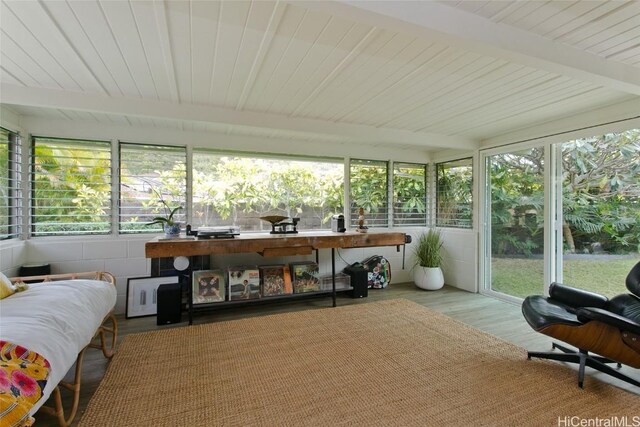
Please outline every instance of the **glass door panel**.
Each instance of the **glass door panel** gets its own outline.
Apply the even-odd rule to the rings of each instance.
[[[486,158],[486,178],[487,210],[485,214],[487,226],[485,234],[485,289],[518,298],[543,292],[544,274],[544,147],[529,149],[493,155]]]
[[[569,285],[611,296],[626,292],[625,283],[626,275],[640,257],[640,129],[625,131],[575,140],[559,144],[561,152],[562,210],[561,224],[562,230],[562,243],[557,250],[562,253],[558,265],[557,280]]]

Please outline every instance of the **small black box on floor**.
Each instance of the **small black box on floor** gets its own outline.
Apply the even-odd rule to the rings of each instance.
[[[356,265],[347,266],[343,271],[350,276],[350,283],[352,288],[353,288],[349,295],[353,298],[359,298],[368,297],[368,276],[367,271],[364,267]]]
[[[29,265],[24,265],[19,268],[19,277],[40,276],[47,275],[51,274],[51,268],[50,264],[33,264]],[[25,283],[31,283],[38,282],[38,280],[33,280],[29,281],[25,281]]]
[[[157,325],[161,325],[177,323],[181,322],[182,285],[179,283],[174,283],[170,284],[163,284],[158,287],[157,292]]]

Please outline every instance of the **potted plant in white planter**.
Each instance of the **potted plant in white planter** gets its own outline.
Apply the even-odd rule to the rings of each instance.
[[[154,217],[152,221],[146,224],[149,225],[158,224],[162,224],[165,233],[165,237],[170,238],[174,238],[179,236],[180,232],[180,223],[174,221],[174,216],[178,210],[182,209],[182,206],[177,206],[171,209],[162,196],[156,190],[152,190],[159,196],[159,200],[162,204],[165,212],[165,216],[160,216]]]
[[[440,232],[431,228],[428,232],[420,236],[414,249],[414,253],[416,261],[413,271],[414,281],[419,288],[429,290],[436,290],[442,288],[444,284],[444,279],[441,267],[443,259],[443,255],[441,249],[443,242]]]

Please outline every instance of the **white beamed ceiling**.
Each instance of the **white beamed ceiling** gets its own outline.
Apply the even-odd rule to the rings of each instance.
[[[236,134],[314,143],[326,141],[414,146],[426,150],[477,147],[481,141],[545,122],[640,98],[640,2],[565,1],[323,2],[237,1],[2,1],[0,44],[0,102],[17,114],[31,117]]]
[[[442,1],[442,3],[470,12],[496,23],[501,23],[536,34],[557,42],[592,53],[606,59],[622,62],[640,68],[640,1],[543,1],[539,0],[517,1],[508,1],[456,0],[454,1]]]

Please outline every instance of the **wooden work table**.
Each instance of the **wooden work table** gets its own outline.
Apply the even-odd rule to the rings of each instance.
[[[397,246],[405,244],[405,233],[395,232],[375,232],[361,233],[350,231],[344,233],[325,231],[303,231],[296,234],[284,234],[252,233],[242,234],[234,238],[210,239],[198,239],[191,237],[173,239],[155,238],[145,244],[145,253],[147,258],[205,255],[215,255],[235,253],[258,253],[264,256],[275,256],[306,255],[311,254],[313,250],[335,248],[354,248],[388,246]]]
[[[333,306],[336,307],[335,268],[335,248],[356,248],[390,246],[395,246],[399,248],[406,244],[406,234],[399,232],[370,231],[366,233],[351,231],[341,233],[328,231],[302,231],[297,234],[248,233],[229,238],[198,239],[191,236],[173,239],[155,238],[145,244],[145,254],[147,258],[157,258],[187,256],[235,254],[244,253],[258,253],[266,257],[273,256],[285,256],[308,255],[316,250],[316,262],[318,258],[318,249],[331,249],[332,283],[332,292]],[[280,298],[272,297],[256,300],[218,302],[209,304],[210,307],[267,300],[272,301],[285,298],[311,296],[321,294],[327,295],[329,291],[287,295]],[[190,287],[188,307],[189,324],[192,324],[194,309]]]

